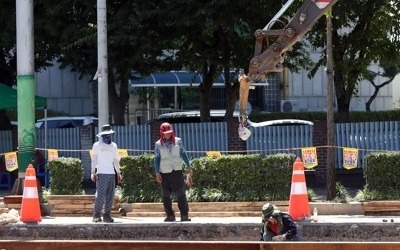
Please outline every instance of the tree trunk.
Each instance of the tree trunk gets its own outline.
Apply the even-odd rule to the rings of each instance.
[[[225,84],[226,96],[227,96],[226,101],[226,110],[225,119],[232,117],[235,109],[235,104],[238,99],[239,91],[239,84],[237,80],[236,79],[233,85],[231,83],[235,79],[231,79],[231,75],[229,66],[225,66],[224,69]]]
[[[202,73],[203,75],[203,80],[201,84],[199,86],[199,99],[200,112],[201,122],[209,122],[210,120],[210,109],[211,91],[216,73],[217,68],[215,64],[211,64],[205,63],[203,67]]]
[[[371,107],[370,109],[372,103],[377,96],[381,88],[389,84],[393,81],[395,77],[393,76],[394,77],[390,77],[389,80],[386,81],[379,85],[375,84],[373,80],[370,80],[370,81],[374,88],[374,92],[372,96],[370,97],[366,103],[366,111],[371,111]]]
[[[115,88],[115,79],[113,75],[114,74],[108,74],[110,75],[109,80],[109,95],[111,115],[112,119],[111,123],[115,125],[121,125],[121,126],[125,125],[125,116],[126,106],[129,100],[130,94],[129,96],[128,87],[128,78],[126,77],[122,77],[121,79],[121,83],[119,87],[119,94]]]
[[[342,84],[343,80],[342,73],[340,70],[335,70],[334,79],[334,83],[336,95],[337,104],[338,112],[338,122],[347,122],[348,120],[349,107],[349,103],[346,102],[346,97],[345,90]]]

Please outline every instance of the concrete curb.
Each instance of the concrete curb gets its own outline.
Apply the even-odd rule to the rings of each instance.
[[[316,207],[318,211],[318,215],[364,215],[364,211],[362,207],[361,202],[338,203],[327,202],[309,202],[311,214],[312,212],[314,207]]]
[[[315,206],[317,208],[319,216],[320,215],[364,215],[364,211],[360,202],[338,203],[330,202],[309,202],[309,203],[311,214]],[[120,207],[124,209],[127,212],[132,212],[132,204],[128,203],[119,203]],[[260,208],[260,217],[261,215],[261,206]],[[275,202],[271,201],[272,205]],[[285,209],[281,210],[285,212]]]

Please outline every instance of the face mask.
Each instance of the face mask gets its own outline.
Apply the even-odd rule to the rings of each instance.
[[[112,140],[111,135],[103,135],[102,137],[102,141],[107,144],[111,144]]]

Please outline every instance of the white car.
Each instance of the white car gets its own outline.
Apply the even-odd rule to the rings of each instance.
[[[58,116],[56,117],[51,117],[40,119],[35,123],[35,127],[37,128],[44,129],[47,122],[47,128],[72,128],[90,124],[93,123],[93,125],[97,126],[98,124],[98,118],[91,116]]]

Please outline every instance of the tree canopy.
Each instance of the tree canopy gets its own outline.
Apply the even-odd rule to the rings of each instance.
[[[129,98],[128,81],[132,71],[137,71],[145,75],[158,70],[174,70],[189,69],[203,74],[204,81],[200,86],[200,105],[205,117],[209,117],[209,93],[217,73],[225,72],[228,99],[227,107],[232,115],[237,95],[237,85],[230,75],[231,69],[246,68],[254,50],[254,30],[264,26],[280,7],[276,2],[262,0],[256,1],[238,1],[233,5],[228,1],[208,1],[204,2],[179,0],[177,1],[148,1],[144,2],[130,1],[110,1],[107,6],[109,85],[110,106],[115,124],[124,124],[124,113],[126,104]],[[97,32],[96,1],[60,1],[38,0],[35,4],[35,40],[41,41],[34,48],[47,48],[48,51],[38,51],[35,63],[42,59],[44,64],[37,64],[38,69],[45,67],[55,58],[64,67],[68,66],[84,75],[93,75],[97,68]],[[11,48],[15,43],[8,42]],[[11,24],[10,30],[16,30]]]
[[[369,67],[372,63],[378,63],[384,65],[393,65],[398,61],[400,54],[400,2],[389,0],[357,0],[355,1],[338,1],[333,7],[332,13],[333,33],[333,42],[334,82],[338,108],[339,113],[342,113],[342,119],[346,120],[348,115],[351,98],[357,91],[358,85],[362,79],[368,79],[368,75],[370,74]],[[312,45],[316,47],[325,48],[326,38],[324,31],[326,25],[321,21],[311,32],[308,38]],[[319,62],[311,73],[312,76],[320,65],[326,65],[326,57],[324,52]]]
[[[265,26],[286,1],[272,1],[264,0],[248,1],[240,0],[233,3],[229,1],[197,1],[189,0],[129,1],[109,1],[107,6],[109,82],[110,105],[115,124],[124,124],[124,110],[129,99],[128,80],[132,71],[138,71],[144,75],[160,70],[193,70],[203,74],[203,83],[199,86],[201,111],[206,121],[209,116],[209,106],[210,91],[213,81],[220,71],[226,75],[227,112],[232,114],[237,97],[237,81],[230,73],[232,69],[247,68],[254,51],[254,31]],[[369,65],[375,61],[388,66],[398,60],[400,42],[399,36],[400,24],[399,11],[400,3],[389,0],[357,0],[355,1],[339,1],[334,5],[332,14],[334,55],[335,88],[339,112],[347,113],[351,99],[361,79],[366,79]],[[57,59],[63,67],[70,66],[83,75],[93,76],[97,68],[97,32],[96,1],[61,1],[39,0],[35,2],[35,69],[39,70],[48,67]],[[12,84],[16,82],[15,27],[15,1],[5,0],[0,3],[1,18],[3,25],[0,38],[1,57],[0,62],[0,80]],[[293,71],[300,69],[308,64],[308,56],[303,43],[298,43],[286,55],[284,65]],[[307,37],[311,46],[325,48],[325,23],[322,18],[311,30]],[[296,3],[287,11],[282,19],[290,19],[301,3]],[[324,53],[310,75],[316,72],[319,67],[326,64]]]

